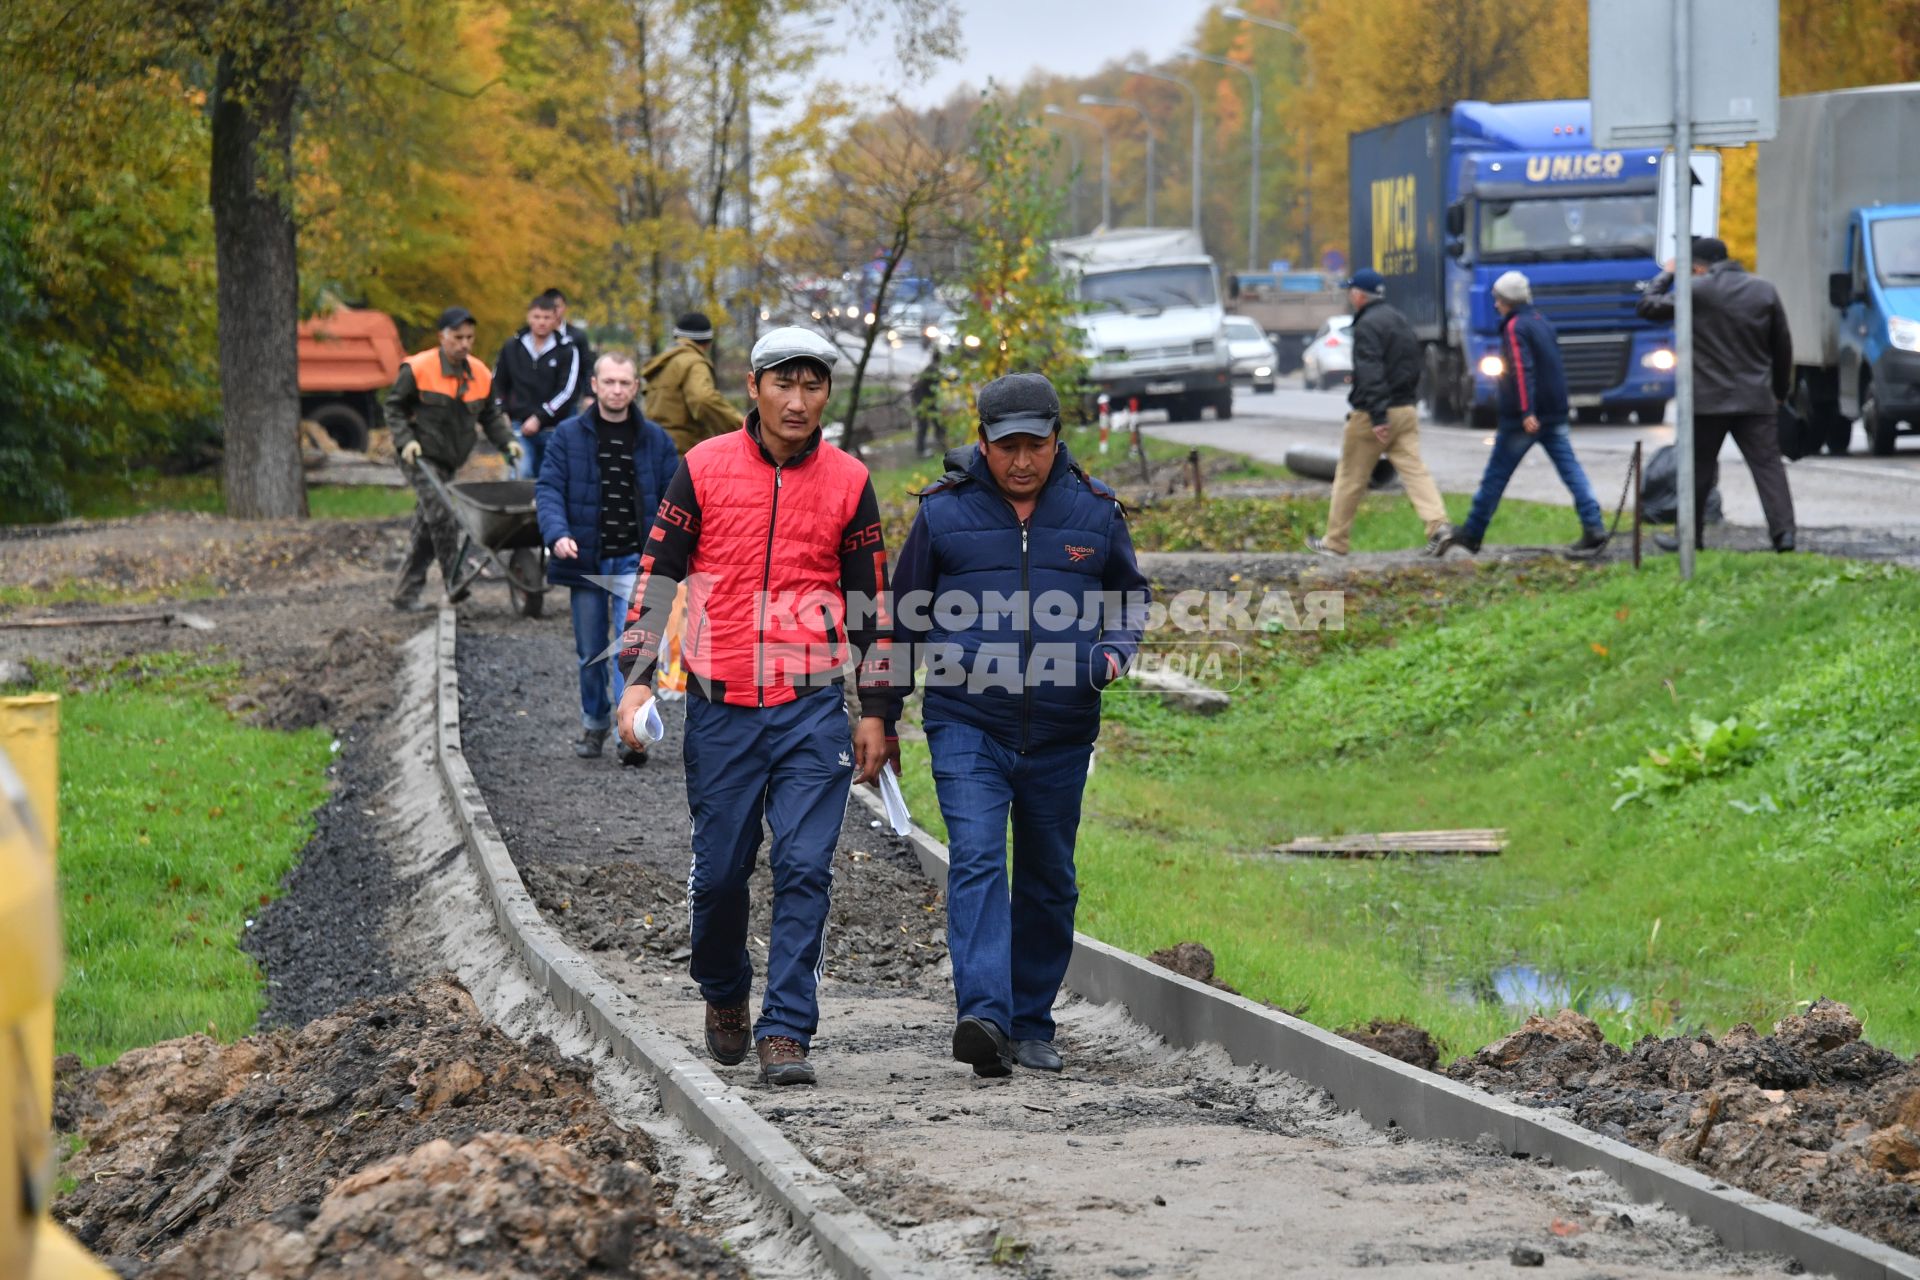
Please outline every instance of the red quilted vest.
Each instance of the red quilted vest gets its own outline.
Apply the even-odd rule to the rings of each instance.
[[[864,464],[822,440],[810,451],[777,469],[745,428],[697,444],[685,456],[700,512],[700,532],[688,571],[683,660],[690,675],[707,686],[712,698],[730,705],[769,706],[794,700],[798,686],[823,683],[846,664],[849,654],[840,561],[842,541],[869,479]]]

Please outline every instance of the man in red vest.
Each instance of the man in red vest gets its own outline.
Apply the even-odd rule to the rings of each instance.
[[[689,680],[684,755],[694,852],[689,885],[692,975],[706,1000],[706,1046],[723,1066],[740,1063],[753,1043],[764,1081],[777,1085],[814,1083],[808,1050],[816,1025],[834,856],[852,781],[873,782],[889,752],[891,620],[885,608],[886,562],[878,504],[865,465],[823,440],[820,425],[839,351],[831,342],[808,330],[788,326],[768,332],[753,348],[747,388],[754,405],[741,428],[695,444],[670,483],[644,547],[619,661],[626,688],[615,721],[623,743],[639,750],[635,718],[644,718],[650,680],[679,582],[688,585],[682,660]],[[772,831],[773,909],[761,1014],[750,1024],[749,884],[765,818]],[[861,717],[850,735],[843,688],[848,671],[855,671]]]

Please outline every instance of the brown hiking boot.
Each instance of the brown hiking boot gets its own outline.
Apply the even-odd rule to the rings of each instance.
[[[815,1083],[814,1068],[807,1058],[807,1049],[793,1038],[775,1035],[762,1038],[757,1044],[762,1079],[768,1084],[778,1086]]]
[[[706,1008],[705,1025],[706,1044],[712,1057],[723,1065],[736,1065],[743,1061],[748,1051],[750,1028],[747,1002],[743,1001],[736,1006],[725,1007],[708,1004]]]

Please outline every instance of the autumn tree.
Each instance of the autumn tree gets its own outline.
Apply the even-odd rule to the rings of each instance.
[[[1070,283],[1056,270],[1047,247],[1062,232],[1064,210],[1061,191],[1051,178],[1059,143],[1009,99],[991,94],[984,99],[974,126],[973,151],[983,173],[973,205],[974,235],[963,276],[966,298],[954,323],[961,338],[953,353],[961,376],[946,410],[949,439],[965,439],[973,432],[973,400],[981,386],[1009,372],[1039,372],[1053,381],[1069,417],[1077,416],[1084,392],[1085,368],[1072,318],[1080,311]]]
[[[853,359],[843,448],[858,448],[868,369],[877,342],[888,329],[884,319],[896,295],[898,272],[911,261],[922,279],[969,234],[964,220],[982,178],[970,155],[971,130],[947,114],[916,115],[897,104],[858,123],[832,151],[820,181],[796,209],[793,231],[778,245],[782,271],[810,276],[837,273],[841,265],[870,260],[880,265],[871,296],[863,301],[877,322],[860,326],[861,344]]]

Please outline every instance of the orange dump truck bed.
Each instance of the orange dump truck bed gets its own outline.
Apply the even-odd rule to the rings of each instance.
[[[302,393],[383,390],[391,385],[406,354],[393,318],[380,311],[341,308],[301,323],[298,328],[298,386]]]

